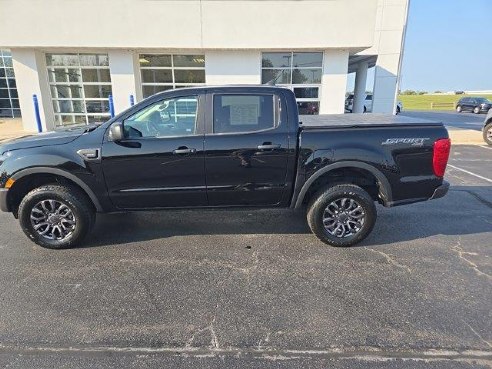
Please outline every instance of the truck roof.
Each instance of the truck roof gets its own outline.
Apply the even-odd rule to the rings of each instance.
[[[302,124],[302,126],[308,129],[313,128],[332,127],[336,128],[341,127],[353,127],[376,126],[381,126],[396,125],[400,126],[409,125],[432,125],[441,126],[442,122],[430,120],[414,118],[398,115],[374,113],[368,114],[352,114],[337,114],[315,115],[302,115],[299,119]]]
[[[162,91],[157,93],[151,96],[164,94],[175,91],[179,91],[183,90],[188,91],[192,90],[199,91],[205,90],[224,89],[224,90],[231,89],[243,89],[260,90],[258,89],[272,90],[279,89],[292,91],[290,89],[284,86],[269,85],[263,84],[257,84],[259,85],[251,84],[233,84],[231,85],[202,85],[196,86],[182,87],[174,89]]]

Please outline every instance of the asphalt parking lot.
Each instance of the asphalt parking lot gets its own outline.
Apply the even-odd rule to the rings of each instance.
[[[443,122],[448,129],[468,129],[481,131],[483,127],[486,114],[476,114],[465,112],[459,113],[452,111],[403,111],[400,115],[416,118],[433,120]]]
[[[326,246],[310,234],[303,214],[274,211],[194,211],[108,215],[99,216],[96,228],[85,246],[71,250],[53,251],[42,249],[28,241],[11,215],[0,213],[0,368],[23,368],[258,368],[491,368],[492,361],[492,149],[478,146],[455,146],[446,176],[453,186],[446,198],[423,203],[389,209],[378,206],[379,218],[373,234],[358,247],[339,249]]]

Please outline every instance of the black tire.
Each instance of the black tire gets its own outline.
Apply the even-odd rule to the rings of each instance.
[[[46,185],[37,188],[29,192],[23,199],[19,207],[19,221],[23,231],[32,241],[45,248],[54,249],[61,249],[73,247],[80,243],[90,230],[95,222],[95,212],[93,206],[82,191],[75,187],[59,185]],[[60,204],[66,206],[62,208],[67,212],[66,208],[70,210],[70,220],[60,220],[59,225],[63,221],[69,221],[74,223],[63,238],[59,227],[57,232],[53,231],[50,238],[48,238],[49,232],[45,237],[34,228],[41,223],[48,223],[48,218],[44,215],[38,215],[44,218],[34,225],[31,219],[31,214],[39,214],[39,210],[33,210],[45,201],[49,204],[51,199],[56,204]],[[45,226],[42,228],[38,228],[42,231],[50,227]],[[49,209],[50,214],[56,214]],[[59,237],[55,234],[58,233]]]
[[[308,224],[312,231],[320,240],[329,245],[337,247],[347,247],[358,243],[367,237],[371,232],[375,224],[377,216],[376,208],[373,200],[369,194],[359,186],[348,184],[342,184],[327,188],[318,192],[313,198],[308,208],[307,217]],[[362,227],[359,228],[355,234],[349,235],[342,237],[331,234],[323,224],[323,218],[327,207],[337,200],[340,201],[344,198],[353,199],[362,208],[364,214]]]
[[[480,112],[480,107],[476,107],[473,109],[473,113],[475,114],[479,114]]]
[[[492,122],[490,122],[484,127],[483,132],[483,138],[484,140],[487,144],[492,146]]]
[[[456,111],[457,113],[461,113],[462,112],[462,108],[459,104],[457,107],[456,105]]]

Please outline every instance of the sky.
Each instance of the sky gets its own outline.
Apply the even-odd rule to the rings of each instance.
[[[438,90],[446,91],[465,90],[492,90],[492,0],[410,0],[410,5],[402,69],[401,89],[421,90],[431,92]]]
[[[400,89],[432,92],[436,91],[477,90],[492,90],[492,0],[410,0],[409,14],[403,58]],[[367,90],[372,92],[374,77],[374,67],[368,72]],[[352,92],[355,77],[355,73],[349,75],[347,90]]]

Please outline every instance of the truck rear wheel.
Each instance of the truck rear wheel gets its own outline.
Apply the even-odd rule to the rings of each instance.
[[[32,241],[43,247],[53,249],[60,249],[73,247],[81,241],[89,231],[94,223],[95,215],[92,205],[86,197],[84,193],[77,188],[69,186],[55,185],[45,185],[30,191],[23,199],[19,207],[19,221],[24,232]]]
[[[361,241],[367,237],[373,229],[377,216],[376,208],[373,200],[369,194],[359,186],[348,184],[342,184],[327,188],[317,193],[310,204],[307,214],[307,221],[313,233],[322,241],[332,246],[341,247],[345,247],[353,245]]]

